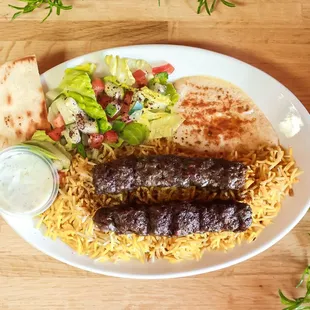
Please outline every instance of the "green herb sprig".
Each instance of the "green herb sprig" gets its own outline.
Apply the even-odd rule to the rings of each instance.
[[[47,15],[46,16],[42,21],[43,22],[53,13],[54,9],[56,10],[56,14],[60,16],[61,10],[71,10],[73,6],[67,6],[62,3],[62,0],[18,0],[26,3],[24,7],[20,6],[22,7],[11,5],[9,3],[9,7],[13,8],[17,10],[19,10],[12,16],[12,20],[13,20],[20,16],[20,15],[32,12],[36,9],[41,7],[41,6],[46,4],[47,5],[45,9],[49,10]]]
[[[304,271],[300,280],[296,287],[297,288],[301,286],[305,280],[306,278],[306,289],[307,289],[304,297],[300,297],[295,299],[290,299],[285,296],[282,292],[283,291],[279,290],[279,294],[280,298],[282,304],[287,306],[288,307],[282,309],[285,310],[310,310],[310,264]]]
[[[225,6],[230,7],[234,7],[236,6],[234,3],[226,1],[227,0],[212,0],[211,6],[209,0],[198,0],[198,3],[197,14],[200,14],[203,7],[205,7],[206,10],[209,16],[210,15],[212,14],[214,10],[216,5],[218,2],[219,1],[225,5]]]
[[[48,5],[44,8],[49,10],[47,16],[41,21],[44,22],[53,12],[56,8],[56,14],[60,16],[61,10],[71,10],[73,6],[67,6],[62,3],[62,0],[18,0],[26,3],[24,7],[20,6],[8,5],[12,8],[18,10],[12,17],[12,21],[18,17],[23,14],[30,13],[39,8],[43,5]],[[219,1],[228,7],[233,7],[237,6],[234,3],[223,0],[213,0],[210,6],[207,0],[198,0],[198,4],[197,13],[200,14],[204,6],[209,16],[213,12],[218,1]],[[160,7],[160,0],[158,0],[158,4]]]

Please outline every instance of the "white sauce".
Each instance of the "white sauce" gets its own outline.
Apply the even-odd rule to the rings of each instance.
[[[34,154],[28,152],[22,153],[19,152],[8,156],[0,160],[0,209],[11,213],[20,214],[24,214],[34,212],[46,204],[50,198],[53,191],[53,174],[47,163]]]
[[[288,114],[284,120],[280,122],[279,127],[280,131],[288,138],[292,138],[293,137],[300,131],[302,126],[303,126],[303,123],[300,117],[296,115],[292,114]]]

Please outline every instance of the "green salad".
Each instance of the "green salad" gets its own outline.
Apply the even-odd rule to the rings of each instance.
[[[92,63],[86,63],[65,70],[64,75],[57,88],[49,91],[46,95],[49,101],[48,110],[48,120],[51,125],[51,130],[47,132],[37,132],[29,143],[40,140],[54,145],[66,152],[75,150],[84,157],[93,155],[95,150],[100,149],[104,143],[109,145],[113,148],[117,148],[123,145],[138,145],[153,139],[171,137],[183,121],[182,117],[175,112],[173,108],[179,97],[172,83],[168,82],[169,76],[174,70],[172,64],[165,64],[154,68],[147,62],[143,60],[124,58],[118,56],[106,55],[104,60],[109,70],[109,74],[105,76],[95,76],[96,65]]]

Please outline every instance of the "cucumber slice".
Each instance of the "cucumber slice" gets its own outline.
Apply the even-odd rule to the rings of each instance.
[[[64,97],[62,96],[60,97],[52,103],[48,110],[48,116],[47,116],[49,123],[51,123],[52,125],[52,123],[56,117],[59,112],[57,105],[58,100],[59,101],[63,102],[64,101]]]
[[[69,98],[64,99],[55,101],[58,109],[62,116],[64,120],[66,125],[74,123],[76,120],[76,114],[81,112],[81,110],[74,99],[69,97]]]
[[[76,122],[78,130],[85,134],[90,134],[99,133],[99,127],[97,121],[89,118],[88,117],[85,113],[78,113],[76,116]]]
[[[76,123],[74,123],[69,125],[68,125],[64,131],[62,133],[68,143],[73,144],[78,144],[81,140],[81,138],[78,127]]]
[[[111,82],[106,82],[105,85],[105,91],[108,96],[113,98],[122,100],[124,97],[124,91],[122,87],[118,86]]]

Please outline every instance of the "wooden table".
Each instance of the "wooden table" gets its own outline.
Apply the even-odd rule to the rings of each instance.
[[[11,0],[0,0],[0,62],[34,53],[37,55],[41,72],[73,57],[108,47],[147,43],[173,43],[201,47],[229,55],[250,63],[270,74],[292,90],[310,111],[310,3],[306,0],[256,0],[238,1],[238,8],[230,9],[220,5],[212,17],[203,14],[199,16],[195,15],[196,0],[162,1],[159,9],[156,0],[84,0],[72,0],[74,11],[65,12],[59,17],[51,17],[49,21],[41,25],[42,13],[33,13],[11,23],[10,18],[12,11],[7,5]],[[282,309],[277,294],[278,287],[290,294],[302,294],[293,289],[299,276],[308,263],[309,246],[310,217],[309,213],[290,234],[266,252],[244,263],[214,273],[181,279],[150,281],[127,280],[107,277],[85,272],[66,265],[48,257],[33,248],[19,237],[0,218],[0,309],[48,310],[61,309],[77,310],[82,309],[131,309]]]

